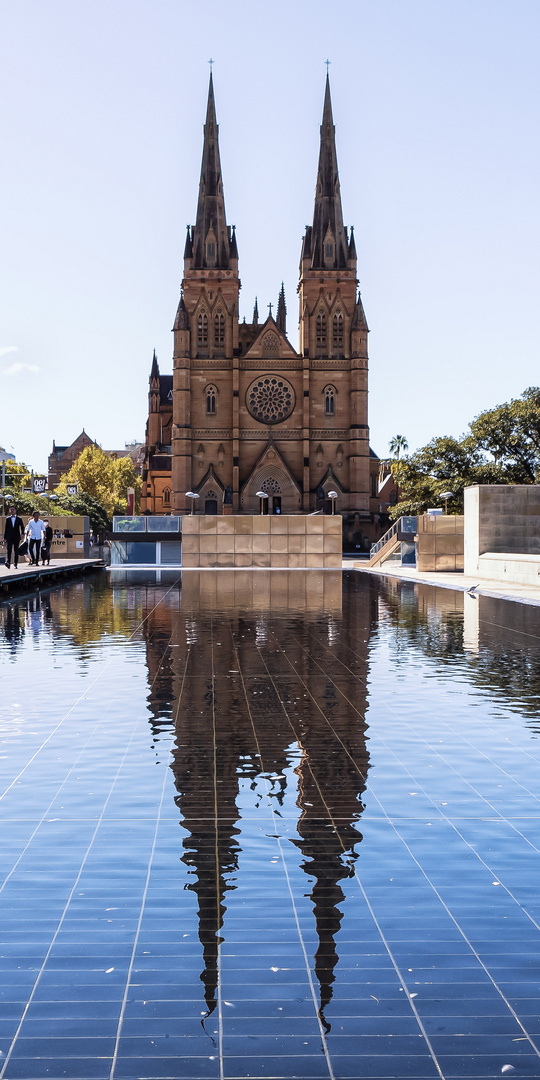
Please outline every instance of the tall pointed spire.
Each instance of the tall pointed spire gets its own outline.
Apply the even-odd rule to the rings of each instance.
[[[257,326],[259,319],[258,304],[258,300],[256,296],[255,299],[255,303],[254,305],[252,323]]]
[[[278,300],[276,321],[277,325],[282,332],[286,335],[286,306],[284,288],[284,284],[282,282]]]
[[[312,269],[339,269],[347,266],[348,252],[347,234],[343,224],[339,179],[329,78],[327,73],[322,123],[320,130],[320,149],[316,187],[313,223],[310,245],[312,257]]]
[[[153,352],[153,357],[150,378],[151,381],[155,380],[159,380],[159,369],[157,357],[155,348]]]
[[[194,269],[209,268],[228,269],[232,239],[226,221],[218,138],[218,127],[216,117],[212,74],[210,74],[206,121],[204,127],[204,139],[196,223],[191,232],[191,242],[193,253],[193,264]]]

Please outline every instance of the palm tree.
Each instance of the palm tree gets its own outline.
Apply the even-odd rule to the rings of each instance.
[[[392,438],[389,444],[390,453],[396,457],[398,462],[400,457],[401,452],[405,453],[408,449],[408,442],[405,436],[399,434]]]

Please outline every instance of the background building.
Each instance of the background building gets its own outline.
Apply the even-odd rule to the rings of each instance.
[[[209,88],[196,223],[187,229],[181,297],[174,325],[173,376],[161,375],[155,353],[151,368],[142,507],[152,513],[181,512],[191,507],[185,492],[198,492],[198,513],[253,513],[259,510],[258,490],[267,493],[267,512],[302,513],[330,506],[328,491],[337,491],[336,510],[346,517],[349,529],[367,539],[377,527],[372,514],[367,397],[367,325],[357,285],[357,259],[353,231],[343,225],[341,200],[329,82],[327,77],[312,225],[306,229],[301,251],[299,285],[299,342],[297,350],[287,338],[285,293],[281,287],[275,317],[271,311],[261,324],[256,302],[251,323],[239,322],[239,272],[235,230],[226,220],[212,77]]]

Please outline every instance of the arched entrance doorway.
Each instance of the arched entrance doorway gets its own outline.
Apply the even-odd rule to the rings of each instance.
[[[269,497],[263,501],[263,513],[268,514],[280,514],[282,511],[282,493],[280,485],[276,479],[272,477],[266,477],[261,486],[261,490],[265,492]]]

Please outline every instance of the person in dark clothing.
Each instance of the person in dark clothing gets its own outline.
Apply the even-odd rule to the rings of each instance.
[[[42,565],[50,565],[50,550],[53,537],[53,530],[48,521],[44,521],[45,528],[42,541],[41,553],[42,561]]]
[[[10,568],[12,553],[13,553],[14,568],[18,569],[18,561],[19,547],[24,531],[24,524],[21,518],[17,515],[15,506],[9,507],[9,514],[6,520],[4,534],[4,539],[7,545],[6,568]]]

